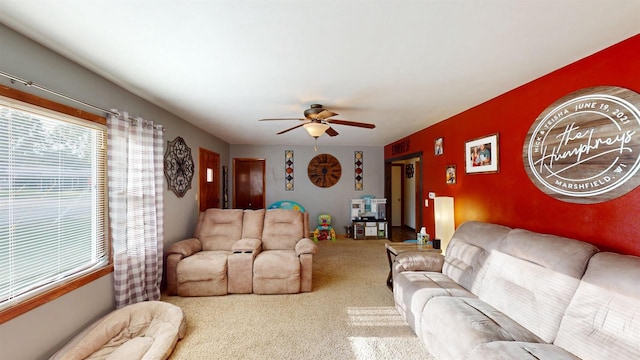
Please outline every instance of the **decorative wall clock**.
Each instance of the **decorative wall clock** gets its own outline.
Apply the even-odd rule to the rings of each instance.
[[[311,159],[308,166],[308,176],[312,183],[319,187],[325,188],[330,187],[337,183],[341,176],[341,165],[337,158],[328,154],[320,154]]]
[[[191,153],[191,149],[189,148],[181,137],[177,137],[172,141],[167,141],[167,148],[164,157],[164,172],[168,185],[168,189],[173,191],[178,197],[183,197],[187,191],[191,188],[191,184],[194,172],[194,164]]]

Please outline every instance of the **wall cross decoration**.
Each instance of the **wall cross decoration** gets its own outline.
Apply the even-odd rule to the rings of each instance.
[[[354,170],[355,182],[354,187],[356,191],[363,191],[363,175],[364,177],[363,168],[363,151],[354,151]]]

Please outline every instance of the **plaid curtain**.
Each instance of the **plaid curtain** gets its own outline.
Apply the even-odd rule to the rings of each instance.
[[[114,110],[119,116],[108,114],[108,181],[110,226],[113,250],[115,299],[117,308],[142,301],[160,299],[160,288],[163,264],[163,128],[141,118],[131,119],[127,113]]]

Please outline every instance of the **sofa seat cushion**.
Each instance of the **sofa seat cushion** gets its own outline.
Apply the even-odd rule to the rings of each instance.
[[[476,346],[467,357],[468,359],[481,360],[511,360],[515,359],[524,360],[537,360],[541,359],[548,360],[580,360],[579,358],[567,351],[559,347],[552,344],[542,343],[534,343],[514,341],[496,341]]]
[[[199,296],[222,295],[227,294],[227,278],[228,268],[227,261],[231,252],[227,251],[201,251],[180,261],[177,266],[178,295],[183,296]]]
[[[394,276],[393,289],[394,300],[398,311],[403,315],[414,332],[418,334],[420,330],[420,320],[423,309],[427,302],[431,299],[438,296],[469,297],[475,298],[476,296],[455,282],[447,276],[441,273],[436,272],[410,271],[396,273]]]
[[[563,319],[554,344],[564,348],[585,360],[596,359],[640,359],[640,257],[604,252],[593,256]]]
[[[469,352],[478,345],[495,341],[543,342],[540,338],[501,312],[479,299],[456,297],[441,297],[432,298],[426,305],[423,311],[421,321],[421,332],[419,336],[425,343],[430,352],[438,359],[464,359]]]
[[[261,252],[256,258],[254,262],[254,287],[253,292],[259,294],[294,293],[300,292],[300,280],[301,264],[299,258],[294,250],[273,250]]]

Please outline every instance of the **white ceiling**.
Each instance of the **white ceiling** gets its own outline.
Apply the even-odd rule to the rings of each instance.
[[[22,33],[127,89],[232,144],[312,145],[313,140],[301,127],[280,136],[275,133],[298,124],[294,121],[258,122],[261,117],[299,117],[310,104],[319,103],[339,114],[335,118],[376,124],[373,130],[334,125],[340,136],[319,138],[320,145],[380,146],[390,143],[638,33],[640,29],[640,0],[515,0],[279,1],[79,0],[0,0],[0,22]]]

